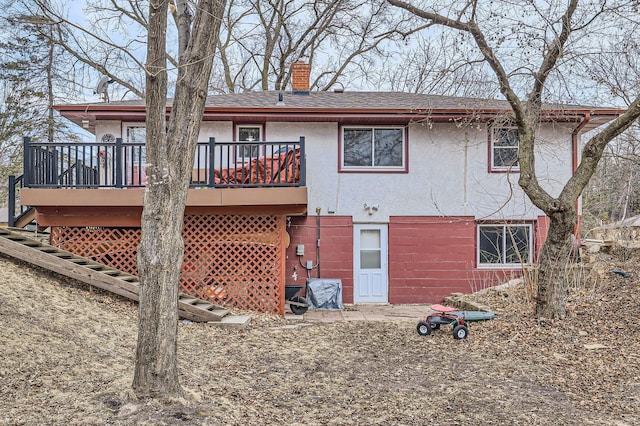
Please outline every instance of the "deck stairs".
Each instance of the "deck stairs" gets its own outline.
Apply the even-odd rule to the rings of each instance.
[[[50,245],[21,229],[0,227],[0,252],[6,255],[39,267],[119,295],[132,300],[139,301],[139,284],[138,277]],[[180,294],[178,302],[178,313],[181,318],[197,322],[205,322],[212,325],[218,325],[223,327],[240,329],[245,327],[252,318],[248,315],[234,315],[227,308],[184,294]]]

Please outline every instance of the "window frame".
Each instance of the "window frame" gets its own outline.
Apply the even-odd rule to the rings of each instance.
[[[147,127],[146,122],[127,122],[123,121],[121,124],[121,131],[122,151],[121,156],[122,180],[125,187],[133,186],[134,187],[146,185],[146,167],[147,163],[146,142],[146,137]],[[132,138],[135,129],[144,129],[144,137],[139,141],[133,141]],[[133,144],[142,144],[135,146]]]
[[[339,128],[338,172],[357,173],[407,173],[409,160],[408,155],[408,126],[398,125],[343,125]],[[345,165],[345,130],[351,130],[354,129],[371,130],[373,136],[376,130],[400,130],[402,138],[402,164],[399,166],[377,166],[373,165],[365,166],[351,166]],[[371,144],[372,146],[372,154],[375,153],[373,149],[376,137],[372,136]],[[375,157],[372,155],[372,163],[375,163]]]
[[[499,173],[518,172],[520,171],[518,154],[519,154],[519,134],[517,139],[518,143],[516,147],[516,165],[495,165],[495,149],[513,149],[514,147],[509,146],[505,147],[501,146],[495,146],[494,143],[496,140],[496,131],[501,130],[514,130],[518,132],[517,126],[507,125],[497,125],[495,126],[491,126],[489,130],[489,150],[488,154],[489,158],[489,172],[494,173]]]
[[[494,223],[480,223],[476,225],[476,264],[478,269],[519,269],[532,262],[534,251],[534,233],[533,224],[524,222],[515,222],[511,223],[499,222]],[[503,259],[502,263],[495,263],[481,262],[481,229],[485,227],[502,227],[502,252],[499,256]],[[507,257],[508,246],[506,228],[515,227],[526,228],[527,231],[528,241],[527,261],[525,263],[517,262],[508,263],[504,261]]]
[[[261,143],[265,141],[264,132],[264,126],[261,124],[252,124],[248,123],[246,124],[235,124],[235,128],[234,135],[236,142],[245,142],[240,140],[240,130],[244,128],[251,129],[258,129],[259,133],[258,140],[252,141],[245,141],[247,142],[252,142],[248,144],[238,144],[235,146],[234,153],[235,162],[238,163],[248,162],[255,158],[259,158],[259,157],[264,155],[263,148],[259,145],[256,147],[258,150],[256,157],[250,156],[244,156],[242,151],[246,145],[250,145],[253,143]]]
[[[135,143],[141,143],[139,142],[134,142],[130,141],[130,129],[144,129],[145,135],[145,140],[142,141],[143,145],[138,152],[138,157],[134,158],[127,158],[125,159],[123,155],[123,161],[127,162],[127,164],[132,165],[135,163],[139,163],[143,168],[146,163],[146,122],[122,122],[122,132],[121,130],[122,138],[122,144],[126,146]],[[132,151],[132,155],[133,153],[136,151]]]

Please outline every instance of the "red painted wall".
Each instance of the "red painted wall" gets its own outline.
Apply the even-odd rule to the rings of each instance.
[[[315,278],[319,277],[341,279],[343,287],[343,303],[353,303],[353,226],[351,217],[337,216],[321,216],[319,220],[320,236],[320,267],[318,272],[317,257],[318,219],[315,215],[306,217],[291,217],[286,229],[290,236],[290,244],[286,252],[285,283],[303,285],[307,277]],[[295,252],[298,244],[304,244],[304,256],[298,257]],[[310,270],[308,275],[304,266],[310,259],[313,263],[314,269]],[[297,279],[292,276],[295,272]]]
[[[539,216],[534,226],[534,234],[535,241],[534,254],[534,258],[536,262],[538,262],[542,246],[547,238],[549,225],[550,222],[548,216]]]
[[[396,216],[389,219],[389,304],[421,303],[435,303],[454,292],[468,293],[503,283],[522,274],[519,270],[476,269],[476,226],[473,217],[404,217]],[[337,278],[343,281],[343,303],[353,303],[353,223],[351,217],[333,217],[321,216],[320,221],[320,276],[326,278]],[[291,239],[286,254],[285,283],[303,285],[308,274],[304,266],[309,259],[315,264],[309,276],[313,278],[318,277],[318,270],[316,266],[317,216],[290,218],[287,229]],[[542,216],[534,227],[536,253],[546,237],[547,223]],[[300,258],[295,254],[297,244],[305,244],[305,254]],[[295,272],[297,279],[292,278]]]
[[[441,301],[444,296],[456,291],[466,292],[470,291],[468,283],[475,264],[475,225],[472,217],[391,217],[389,227],[389,302],[394,304],[403,303],[429,303]]]

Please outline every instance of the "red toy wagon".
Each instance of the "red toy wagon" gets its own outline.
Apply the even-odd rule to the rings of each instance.
[[[453,337],[456,339],[465,339],[468,335],[468,322],[472,322],[488,320],[495,318],[495,313],[491,312],[471,311],[459,311],[454,308],[436,304],[430,306],[434,312],[430,313],[417,324],[417,331],[420,335],[425,336],[429,335],[434,330],[439,330],[441,325],[453,324]]]

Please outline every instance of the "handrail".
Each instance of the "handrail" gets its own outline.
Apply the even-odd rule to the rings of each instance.
[[[22,188],[23,179],[23,175],[18,176],[12,175],[9,176],[8,191],[8,197],[7,222],[9,227],[14,227],[16,222],[17,218],[23,214],[25,210],[23,205],[17,203],[19,202],[17,196],[18,196],[20,188]],[[20,209],[19,213],[15,212],[18,205],[19,205]]]
[[[125,143],[120,137],[114,142],[49,143],[34,142],[24,137],[24,171],[21,182],[24,187],[33,188],[121,188],[144,187],[146,183],[146,148],[144,143]],[[306,181],[305,148],[305,137],[300,137],[299,141],[269,142],[262,141],[218,142],[213,137],[206,142],[199,142],[196,149],[190,187],[201,188],[304,186]]]

